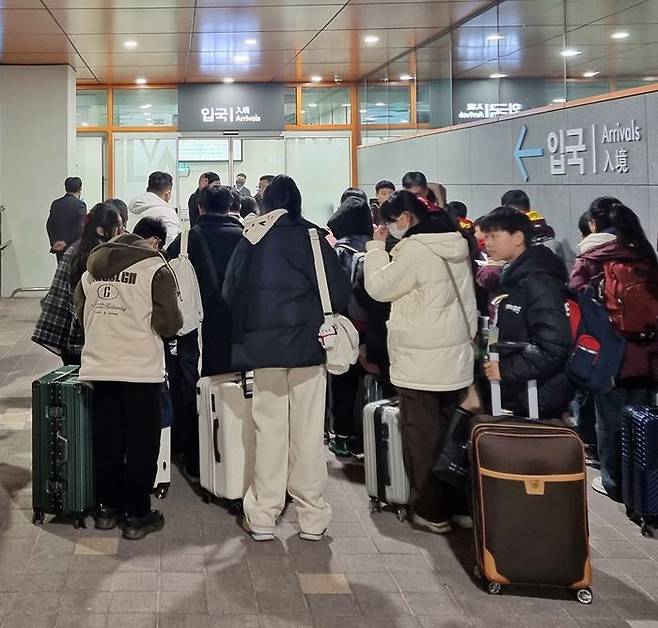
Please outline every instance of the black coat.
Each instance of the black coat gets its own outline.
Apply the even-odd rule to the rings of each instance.
[[[558,418],[567,407],[572,397],[572,390],[564,371],[572,349],[571,331],[565,308],[567,271],[563,261],[543,245],[536,245],[529,248],[503,271],[500,295],[509,295],[498,305],[498,324],[501,342],[521,342],[531,344],[521,351],[501,352],[501,363],[503,406],[521,416],[528,416],[527,382],[534,379],[538,381],[540,418]]]
[[[303,218],[293,219],[287,214],[280,217],[267,233],[255,245],[245,238],[239,244],[229,265],[224,286],[224,297],[233,313],[233,332],[232,365],[235,370],[248,370],[258,368],[295,368],[321,365],[325,362],[325,354],[317,338],[323,318],[308,229],[317,227]],[[325,238],[326,233],[320,230],[320,240],[332,304],[334,312],[342,312],[347,307],[351,292],[349,282],[335,254]]]
[[[204,311],[204,318],[202,326],[202,377],[231,372],[231,332],[232,316],[228,306],[222,297],[222,288],[224,283],[226,270],[234,250],[242,239],[242,225],[238,220],[230,216],[215,214],[204,214],[198,218],[196,226],[190,231],[188,245],[189,258],[197,274]],[[170,246],[168,250],[170,257],[178,257],[180,250],[180,235]],[[214,268],[208,262],[201,245],[199,233],[203,234],[211,256]],[[212,281],[215,274],[216,282]]]
[[[188,200],[188,213],[191,226],[195,226],[199,218],[198,200],[200,193],[200,189],[198,189],[191,194]]]
[[[81,237],[83,228],[84,218],[87,212],[86,204],[74,195],[68,193],[60,198],[55,200],[51,205],[49,217],[46,224],[46,227],[51,246],[55,241],[63,241],[67,243],[67,248]]]

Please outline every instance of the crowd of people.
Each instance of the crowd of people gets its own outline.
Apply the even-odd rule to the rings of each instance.
[[[88,214],[79,199],[82,181],[66,179],[67,196],[53,203],[48,232],[59,263],[32,340],[58,354],[65,364],[81,364],[80,378],[94,383],[94,446],[98,494],[97,528],[111,529],[121,524],[125,538],[138,539],[164,526],[163,514],[151,509],[150,494],[156,471],[163,389],[167,371],[176,414],[175,443],[183,472],[190,481],[199,481],[199,444],[195,389],[198,378],[240,371],[254,372],[253,419],[256,437],[254,478],[244,497],[244,528],[258,541],[272,540],[288,494],[297,505],[301,539],[322,540],[331,520],[331,508],[323,495],[327,479],[324,446],[343,461],[363,458],[362,412],[364,379],[376,379],[386,397],[398,397],[404,462],[411,489],[409,506],[414,524],[437,534],[472,525],[467,496],[442,482],[433,471],[450,420],[474,382],[486,398],[487,381],[501,382],[503,408],[519,416],[529,416],[527,383],[537,381],[540,419],[562,419],[578,429],[602,468],[593,489],[621,501],[621,415],[626,403],[653,403],[658,369],[657,311],[658,261],[635,212],[614,197],[595,198],[577,225],[582,237],[574,266],[568,270],[559,238],[522,190],[507,191],[498,207],[473,221],[462,201],[447,202],[445,187],[429,183],[422,172],[405,173],[399,190],[391,180],[378,182],[373,200],[360,188],[347,188],[325,229],[304,218],[302,196],[293,179],[284,175],[262,177],[253,198],[241,172],[234,187],[222,186],[217,173],[205,172],[188,204],[191,230],[185,234],[189,259],[196,273],[204,312],[201,328],[182,334],[181,291],[170,262],[181,254],[183,224],[169,201],[174,180],[165,172],[151,173],[145,193],[126,204],[115,198],[94,206]],[[593,393],[569,376],[575,340],[568,305],[576,292],[587,293],[608,312],[611,331],[624,339],[625,348],[620,370]],[[359,333],[360,358],[345,374],[327,376],[324,351],[317,337],[323,318],[309,230],[318,230],[333,312],[347,315]],[[637,308],[631,330],[609,294],[623,294],[623,269],[630,265],[643,268],[644,293],[649,302]],[[501,359],[492,362],[478,349],[483,319],[497,330]],[[138,222],[128,234],[129,218]]]

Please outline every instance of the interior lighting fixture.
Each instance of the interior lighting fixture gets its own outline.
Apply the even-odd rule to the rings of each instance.
[[[129,40],[124,42],[123,46],[128,49],[134,49],[138,47],[138,42],[137,42],[133,40]]]
[[[495,74],[491,74],[490,77],[492,79],[500,79],[508,77],[509,75],[502,73],[493,73]]]
[[[83,122],[82,121],[81,126],[89,126],[89,123],[87,122]]]
[[[319,83],[322,82],[322,77],[318,75],[315,75],[311,76],[311,81],[315,83]]]
[[[401,75],[400,76],[400,80],[403,81],[408,81],[413,79],[413,77],[411,75],[407,74],[403,74]]]
[[[151,105],[153,104],[147,103],[143,105],[142,104],[140,108],[143,109],[149,109],[153,106]]]
[[[362,114],[363,114],[367,113],[367,109],[361,109],[358,111]]]
[[[343,103],[341,106],[345,108],[349,108],[351,105],[348,103]]]
[[[146,78],[140,77],[135,80],[135,82],[136,84],[141,85],[145,85],[147,82]]]
[[[498,41],[505,39],[505,36],[502,35],[498,33],[496,33],[488,36],[487,36],[486,40],[491,42]]]
[[[249,56],[244,54],[238,54],[234,56],[234,61],[238,63],[245,63],[249,61]]]
[[[556,98],[551,101],[556,104],[561,104],[566,102],[566,98]]]
[[[629,37],[631,35],[627,32],[623,31],[617,31],[611,35],[612,39],[619,40],[625,39]]]
[[[574,49],[565,49],[560,52],[562,57],[569,58],[577,56],[581,54],[582,54],[582,52],[578,50]]]
[[[376,102],[375,105],[377,107],[385,107],[386,105],[386,103],[384,102]]]
[[[600,72],[598,71],[588,71],[583,73],[583,77],[586,78],[592,78],[600,74]]]
[[[379,42],[379,37],[374,35],[367,35],[363,38],[365,43],[370,45],[375,44]]]
[[[244,40],[245,45],[249,45],[254,46],[252,45],[257,45],[258,41],[257,40],[252,38],[249,38]]]
[[[317,108],[318,106],[318,104],[316,103],[308,103],[308,105],[307,106],[311,108]]]
[[[231,77],[226,77],[223,79],[223,83],[227,84],[231,84],[234,83],[235,79]]]
[[[651,82],[658,81],[658,77],[654,76],[647,76],[642,79],[645,82]]]

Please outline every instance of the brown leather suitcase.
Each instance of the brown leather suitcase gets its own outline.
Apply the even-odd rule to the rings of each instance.
[[[592,602],[587,505],[587,489],[584,449],[578,436],[570,429],[529,420],[510,418],[490,419],[478,417],[472,433],[473,497],[474,527],[477,565],[476,572],[486,583],[490,594],[500,593],[503,584],[555,586],[574,589],[580,602],[587,605]]]

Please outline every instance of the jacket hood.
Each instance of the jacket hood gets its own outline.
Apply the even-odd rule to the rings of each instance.
[[[327,225],[337,239],[353,235],[360,235],[373,236],[373,224],[372,213],[367,202],[362,199],[352,196],[347,198],[329,220]]]
[[[602,232],[600,233],[593,233],[583,239],[578,245],[580,254],[586,253],[595,248],[614,241],[617,240],[617,235],[610,233]]]
[[[245,221],[243,236],[253,245],[259,243],[282,217],[288,214],[287,209],[279,209],[257,216],[250,220]]]
[[[243,227],[243,224],[239,218],[234,215],[230,214],[207,213],[199,216],[196,224],[201,225],[207,224],[220,225],[224,224],[234,226]],[[255,213],[252,217],[256,217]]]
[[[151,192],[147,192],[131,200],[129,204],[129,212],[138,215],[152,208],[165,206],[172,209],[170,205],[157,195]]]
[[[94,279],[111,277],[140,261],[153,257],[160,257],[159,253],[150,247],[144,239],[132,234],[123,234],[109,242],[101,244],[93,250],[88,259],[87,269]]]
[[[395,248],[400,250],[411,242],[416,242],[421,244],[431,251],[435,255],[447,261],[456,262],[466,261],[469,257],[468,243],[461,233],[457,232],[451,232],[449,233],[426,233],[416,234],[408,238],[403,239]]]
[[[549,249],[542,245],[534,245],[527,248],[525,252],[505,268],[503,272],[502,282],[502,286],[518,283],[532,274],[540,274],[552,276],[557,279],[562,283],[566,283],[568,279],[568,275],[566,267],[563,261]]]
[[[631,260],[639,260],[644,258],[635,250],[630,248],[623,243],[616,237],[614,239],[590,249],[579,256],[591,261],[603,262],[609,259],[618,258],[625,258]]]

